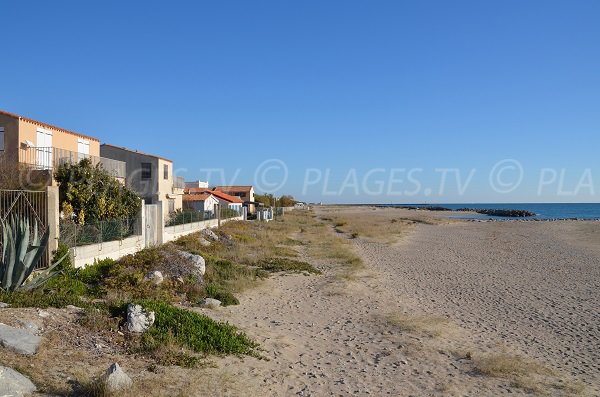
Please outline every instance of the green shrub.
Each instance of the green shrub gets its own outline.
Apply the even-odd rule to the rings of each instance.
[[[26,307],[43,308],[54,307],[59,308],[63,308],[69,305],[82,306],[83,302],[75,295],[66,292],[43,289],[37,289],[29,291],[17,290],[12,292],[0,290],[0,301],[7,303],[14,307],[18,307],[22,308]]]
[[[84,159],[76,164],[63,163],[56,171],[54,176],[59,185],[59,196],[61,209],[69,209],[68,213],[76,215],[78,224],[85,224],[86,220],[92,221],[97,220],[132,218],[136,217],[141,208],[141,200],[133,190],[119,182],[99,164],[94,166],[90,159]]]
[[[223,290],[215,285],[211,284],[207,284],[205,288],[206,297],[216,299],[221,301],[222,306],[239,305],[239,301],[231,292]]]
[[[58,271],[69,269],[73,269],[74,268],[71,256],[69,251],[69,247],[65,244],[59,241],[58,247],[53,256],[52,263],[56,263],[63,258],[65,258],[61,262],[55,269]]]
[[[257,349],[258,345],[235,327],[225,323],[219,323],[206,316],[183,309],[177,308],[163,301],[143,300],[135,303],[142,305],[146,310],[155,311],[155,323],[142,337],[143,347],[147,350],[152,351],[167,343],[174,342],[191,350],[198,353],[248,355],[258,357]]]

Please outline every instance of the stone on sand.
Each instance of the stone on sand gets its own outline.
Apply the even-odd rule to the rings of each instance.
[[[133,304],[129,304],[127,308],[127,313],[128,331],[135,333],[143,333],[149,329],[153,324],[155,320],[155,313],[146,311],[142,306]]]
[[[8,326],[0,323],[0,345],[10,349],[20,354],[27,355],[34,355],[37,351],[42,338],[25,330]]]
[[[123,391],[131,387],[133,383],[131,379],[121,368],[118,363],[113,363],[108,369],[103,380],[104,382],[105,390],[109,393],[115,393]]]
[[[36,386],[26,377],[18,372],[10,368],[0,366],[0,396],[10,396],[19,397],[32,394],[37,390]]]
[[[204,298],[206,299],[202,300],[200,304],[203,306],[204,306],[211,307],[209,306],[217,307],[221,306],[222,302],[216,299],[210,298]]]
[[[183,251],[179,251],[179,255],[184,258],[190,260],[194,265],[197,274],[202,277],[205,273],[206,269],[206,265],[205,260],[202,256],[193,254]]]
[[[159,285],[163,282],[164,278],[163,275],[160,271],[156,270],[154,271],[148,272],[145,276],[145,281],[149,281],[155,285]]]

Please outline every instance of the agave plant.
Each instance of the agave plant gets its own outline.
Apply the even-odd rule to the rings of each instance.
[[[59,261],[40,273],[30,281],[27,281],[39,262],[46,249],[50,233],[46,230],[40,238],[37,224],[35,221],[32,235],[29,219],[25,217],[18,219],[13,215],[9,221],[1,221],[3,242],[2,251],[2,255],[0,259],[0,288],[7,290],[13,291],[18,288],[31,289],[38,287],[55,274],[52,271],[66,256],[60,259]]]

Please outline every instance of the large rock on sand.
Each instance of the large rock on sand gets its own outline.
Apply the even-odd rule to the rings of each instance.
[[[128,331],[135,333],[143,333],[149,329],[153,324],[155,320],[155,313],[146,311],[143,307],[139,305],[129,304],[127,308],[127,313]]]
[[[28,331],[21,329],[8,326],[0,323],[0,345],[10,349],[20,354],[27,355],[33,355],[36,353],[42,338]]]
[[[29,379],[18,372],[10,368],[0,366],[0,396],[10,396],[19,397],[29,395],[35,392],[37,388]]]
[[[217,241],[219,240],[219,236],[213,231],[210,229],[205,229],[201,231],[201,233],[204,237],[210,241]]]
[[[191,253],[183,251],[179,251],[179,255],[184,258],[190,260],[193,264],[195,268],[196,273],[201,277],[205,274],[206,269],[206,265],[205,261],[203,257],[199,255],[195,255]]]
[[[163,275],[160,271],[156,270],[150,272],[146,274],[145,278],[145,281],[148,281],[158,286],[162,283],[164,279]]]

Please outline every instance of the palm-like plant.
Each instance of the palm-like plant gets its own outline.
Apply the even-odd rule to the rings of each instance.
[[[29,219],[26,216],[19,219],[14,215],[7,221],[1,221],[3,242],[2,251],[2,255],[0,258],[0,288],[12,291],[19,288],[30,289],[36,288],[42,284],[55,274],[52,270],[67,256],[61,258],[59,261],[40,273],[31,280],[27,282],[27,280],[33,272],[45,251],[48,243],[49,236],[49,232],[45,231],[42,236],[39,236],[37,223],[34,222],[33,233],[32,235]]]

